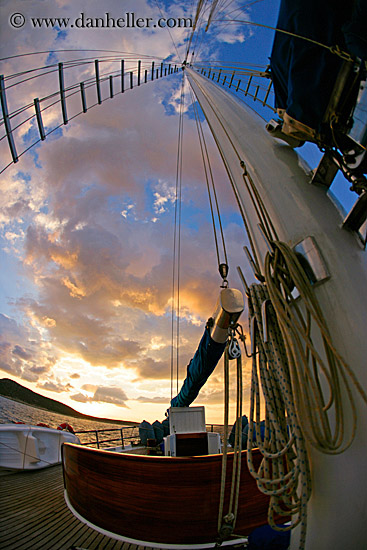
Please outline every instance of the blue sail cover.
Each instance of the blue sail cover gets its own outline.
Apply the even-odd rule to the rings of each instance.
[[[200,390],[214,370],[226,347],[226,343],[216,343],[210,336],[209,328],[206,328],[197,350],[194,356],[191,360],[187,368],[187,376],[178,395],[171,400],[171,407],[187,407],[195,400]]]
[[[271,55],[270,65],[275,94],[275,107],[286,111],[289,116],[320,133],[322,120],[329,103],[330,97],[342,63],[342,59],[321,46],[284,33],[276,32]],[[337,46],[363,59],[367,59],[367,0],[346,1],[342,0],[281,0],[277,28],[305,37],[328,46]]]

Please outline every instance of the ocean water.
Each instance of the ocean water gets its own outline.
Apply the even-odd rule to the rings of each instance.
[[[133,427],[97,421],[98,420],[87,420],[54,413],[11,400],[0,395],[0,424],[18,422],[35,425],[42,423],[46,424],[51,428],[56,428],[62,423],[67,423],[72,426],[75,432],[95,430],[117,430],[119,431],[104,432],[102,438],[110,439],[120,437],[120,431],[122,428],[125,441],[130,443],[130,438],[135,442],[138,438],[138,429]],[[95,439],[95,433],[90,434],[78,434],[82,443],[92,443]],[[117,445],[117,443],[110,443],[110,445]]]
[[[98,446],[94,443],[96,440],[95,430],[108,430],[99,435],[100,447],[120,445],[121,441],[103,443],[103,440],[118,438],[120,440],[122,430],[125,443],[138,443],[140,439],[138,427],[124,426],[120,424],[107,423],[96,420],[87,420],[54,413],[34,407],[0,396],[0,424],[18,422],[34,425],[41,423],[47,424],[51,428],[56,428],[62,423],[67,423],[72,426],[74,430],[77,434],[82,444],[88,444],[92,446]],[[212,431],[220,433],[223,437],[223,425],[207,425],[207,431]],[[93,433],[79,433],[77,432],[93,431]]]

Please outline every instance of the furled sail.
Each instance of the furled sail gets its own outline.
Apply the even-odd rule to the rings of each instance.
[[[235,289],[223,288],[220,293],[216,311],[213,318],[209,319],[198,347],[187,368],[187,374],[180,391],[177,396],[171,400],[171,407],[186,407],[190,405],[198,395],[200,390],[213,372],[225,349],[228,335],[228,329],[235,326],[240,315],[244,308],[244,303],[242,293]]]

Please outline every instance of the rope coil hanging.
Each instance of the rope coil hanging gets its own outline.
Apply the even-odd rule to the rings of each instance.
[[[271,241],[273,253],[268,253],[265,259],[265,284],[250,285],[248,294],[253,360],[248,445],[248,466],[261,491],[271,497],[268,516],[269,525],[279,530],[274,521],[274,514],[298,516],[292,523],[292,528],[300,524],[301,529],[299,550],[303,549],[305,544],[307,521],[307,502],[311,493],[311,479],[306,447],[306,441],[323,453],[340,454],[350,446],[355,436],[357,419],[352,390],[352,385],[367,404],[367,396],[353,372],[333,346],[325,321],[310,282],[294,251],[287,244],[277,241]],[[346,429],[345,408],[342,398],[343,388],[352,414],[352,424],[348,434]],[[256,471],[252,462],[252,450],[256,445],[264,456],[260,468]],[[264,435],[260,431],[260,388],[265,400],[265,424]],[[315,331],[320,333],[324,348],[324,355],[318,352],[313,341],[316,336]],[[302,299],[302,305],[291,296],[295,288]]]
[[[337,351],[332,341],[322,312],[310,282],[294,251],[287,244],[277,241],[272,241],[274,254],[268,254],[265,259],[265,278],[271,302],[275,310],[284,341],[290,372],[296,412],[304,435],[310,444],[322,452],[329,454],[339,454],[345,451],[354,440],[357,422],[357,415],[352,390],[353,386],[367,405],[367,395],[350,367]],[[350,408],[352,415],[352,425],[347,434],[345,414],[346,404]],[[323,346],[323,352],[318,352],[314,343],[320,336]],[[299,292],[303,306],[293,298],[292,293],[295,288]],[[347,399],[343,399],[343,389]]]
[[[268,513],[268,522],[273,529],[283,531],[291,527],[278,527],[275,521],[275,514],[288,520],[292,515],[292,527],[301,524],[301,540],[300,549],[304,547],[307,521],[307,502],[311,493],[311,479],[305,443],[297,418],[293,401],[290,374],[282,337],[265,285],[261,284],[254,284],[249,287],[249,314],[251,330],[252,352],[252,371],[251,394],[247,448],[247,462],[250,473],[256,480],[259,490],[270,497]],[[255,446],[259,448],[263,458],[258,470],[253,466],[252,450]],[[264,432],[261,431],[261,389],[265,402],[265,421]]]

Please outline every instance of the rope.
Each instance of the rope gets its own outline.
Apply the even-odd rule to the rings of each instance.
[[[304,549],[307,524],[307,502],[311,493],[311,480],[305,440],[322,452],[329,454],[340,454],[350,446],[355,436],[357,416],[351,388],[352,384],[367,404],[367,396],[350,368],[333,346],[326,324],[310,283],[294,252],[284,242],[272,241],[273,254],[267,254],[265,261],[265,273],[266,285],[250,285],[248,294],[253,358],[249,428],[247,446],[249,471],[256,480],[260,491],[270,496],[268,515],[269,525],[275,529],[285,530],[275,524],[275,514],[296,516],[290,528],[301,525],[299,549]],[[352,426],[350,436],[346,436],[344,413],[342,399],[342,384],[352,413]],[[260,431],[260,386],[265,400],[265,418],[264,435]],[[260,467],[256,472],[252,459],[252,448],[258,446],[263,456]],[[317,327],[324,345],[324,357],[320,356],[313,343]],[[302,310],[291,294],[295,287],[299,291],[303,305]],[[329,395],[325,398],[320,377],[321,373]]]
[[[242,416],[243,394],[242,363],[242,358],[241,356],[236,359],[237,373],[237,395],[236,418],[235,444],[234,451],[235,452],[233,469],[234,469],[230,499],[230,503],[229,508],[231,513],[233,506],[233,516],[234,514],[233,526],[235,526],[238,510],[238,505],[240,485],[241,464],[242,464],[241,458],[242,444]]]
[[[218,535],[216,548],[220,547],[223,541],[229,538],[233,533],[237,518],[240,487],[241,467],[242,459],[242,395],[243,391],[242,370],[242,360],[241,356],[237,357],[236,367],[237,377],[236,414],[236,424],[232,473],[231,488],[229,498],[228,512],[223,517],[227,468],[227,460],[228,452],[227,448],[228,442],[229,398],[229,347],[227,344],[224,357],[224,432],[221,481],[218,520]]]
[[[306,274],[293,250],[284,243],[278,241],[272,243],[274,254],[265,257],[265,276],[270,298],[275,310],[284,340],[290,372],[296,412],[305,437],[313,446],[322,452],[330,454],[340,454],[350,446],[355,436],[357,420],[357,414],[352,392],[352,385],[367,405],[367,395],[350,367],[337,351],[332,341],[322,312]],[[342,395],[343,388],[352,414],[352,424],[349,435],[346,432],[346,423]],[[302,310],[299,303],[291,295],[294,288],[298,290],[303,303]],[[323,354],[317,351],[314,341],[320,336],[323,344]],[[326,392],[322,389],[326,384]]]
[[[222,467],[221,480],[220,499],[219,503],[218,524],[218,531],[219,533],[222,525],[225,491],[225,486],[227,466],[227,456],[228,452],[227,448],[228,434],[229,410],[229,369],[228,346],[225,351],[224,358],[224,423],[223,446]]]
[[[249,472],[256,480],[259,490],[270,497],[268,513],[268,523],[274,530],[285,531],[301,524],[300,550],[304,549],[307,521],[307,502],[311,493],[311,482],[309,466],[305,443],[297,417],[293,400],[290,372],[282,336],[264,284],[252,284],[249,289],[249,313],[253,354],[249,428],[247,443],[247,460]],[[256,470],[253,463],[252,449],[258,447],[263,457],[260,467]],[[261,405],[260,388],[265,402],[265,418],[263,435],[261,431]],[[275,515],[280,516],[286,522],[292,515],[292,525],[284,527],[277,526]]]

